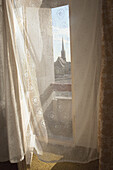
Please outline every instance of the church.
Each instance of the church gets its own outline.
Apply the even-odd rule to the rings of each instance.
[[[67,62],[66,59],[66,55],[64,47],[64,41],[62,37],[62,44],[61,57],[58,57],[56,61],[55,63],[54,61],[54,69],[55,75],[55,79],[65,79],[70,77],[71,75],[71,62]]]

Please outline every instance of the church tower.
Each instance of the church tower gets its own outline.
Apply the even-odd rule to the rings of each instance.
[[[62,49],[61,54],[61,58],[63,58],[63,60],[67,61],[66,60],[64,47],[64,42],[62,37]]]

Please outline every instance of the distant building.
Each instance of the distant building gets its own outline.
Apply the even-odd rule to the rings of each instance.
[[[64,42],[62,37],[62,44],[61,57],[58,57],[56,62],[54,62],[54,68],[55,74],[55,78],[59,78],[64,79],[62,78],[66,79],[67,76],[67,78],[70,77],[71,73],[71,62],[67,62],[66,59],[65,51],[64,46]]]

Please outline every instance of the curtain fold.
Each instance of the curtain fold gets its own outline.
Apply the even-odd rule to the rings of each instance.
[[[1,134],[0,139],[0,161],[4,161],[9,160],[13,163],[22,161],[26,157],[27,164],[30,164],[33,153],[37,154],[40,160],[48,162],[62,162],[66,161],[70,162],[87,163],[93,160],[99,159],[100,163],[100,170],[109,170],[113,169],[113,164],[112,160],[113,156],[112,149],[113,135],[112,97],[113,88],[112,84],[113,72],[112,66],[113,46],[113,5],[112,0],[83,0],[74,0],[70,1],[64,0],[49,1],[39,0],[31,0],[27,1],[21,0],[3,0],[0,9],[0,84],[0,130]],[[72,84],[59,84],[55,82],[54,68],[53,43],[54,38],[53,33],[52,9],[58,7],[64,6],[69,4],[70,13],[71,57],[72,61],[71,65],[72,69]],[[56,28],[60,34],[66,32],[65,28]],[[58,14],[61,21],[61,18],[63,9]],[[98,128],[99,130],[99,148],[98,145]],[[100,114],[99,111],[99,98],[100,100]],[[101,55],[101,42],[103,46]],[[101,23],[101,16],[104,21]],[[101,87],[100,84],[100,74],[101,76]],[[4,149],[4,143],[6,147]],[[103,40],[101,39],[103,35]]]
[[[100,76],[101,50],[101,1],[85,0],[73,1],[70,5],[71,19],[70,17],[71,25],[72,51],[72,98],[70,88],[71,84],[55,84],[53,49],[53,36],[52,15],[52,11],[51,7],[55,7],[67,4],[67,1],[60,3],[56,0],[57,4],[53,4],[53,0],[47,3],[51,6],[48,7],[45,1],[39,1],[35,4],[36,1],[30,0],[30,2],[5,0],[3,1],[4,23],[4,62],[5,64],[3,74],[4,78],[5,96],[5,109],[7,126],[8,148],[9,160],[14,163],[23,160],[25,155],[27,164],[29,164],[32,158],[32,154],[35,153],[38,155],[39,159],[48,162],[61,162],[66,161],[73,162],[86,163],[93,160],[98,159],[97,131],[98,125],[98,105],[99,83]],[[63,17],[62,12],[64,10],[59,10],[57,14],[59,18]],[[61,32],[65,31],[65,27],[56,28]],[[0,91],[2,95],[4,93]]]
[[[100,170],[112,170],[113,168],[113,1],[111,0],[103,0],[102,3],[102,26],[103,30],[102,49],[102,58],[103,62],[102,67],[101,88],[101,98],[100,96],[101,101],[100,106],[100,119],[99,136],[99,140],[100,164]]]
[[[18,162],[24,159],[24,155],[26,155],[26,159],[30,162],[30,156],[33,151],[33,147],[35,147],[36,152],[41,153],[41,147],[38,141],[35,136],[36,130],[40,133],[44,141],[48,139],[47,138],[45,126],[40,127],[40,124],[44,123],[42,109],[41,110],[39,95],[35,75],[35,69],[33,64],[33,60],[27,56],[30,54],[27,51],[25,40],[22,36],[25,32],[25,30],[21,30],[16,17],[14,14],[13,2],[9,1],[3,1],[4,19],[5,26],[4,27],[5,31],[5,35],[4,37],[5,41],[4,46],[4,52],[5,50],[4,59],[5,65],[3,70],[5,94],[5,109],[7,126],[8,146],[8,150],[9,160],[13,163]],[[23,44],[22,50],[19,50],[20,46],[19,42]],[[18,42],[17,36],[21,36]],[[26,81],[24,80],[24,76],[27,76]],[[36,120],[39,121],[38,126]],[[19,32],[16,34],[15,30]],[[3,93],[1,90],[1,94]],[[24,48],[25,45],[25,50]],[[38,149],[37,147],[38,144]]]
[[[84,1],[80,0],[78,1],[72,1],[71,4],[71,26],[72,48],[72,65],[73,95],[73,111],[75,115],[75,119],[76,123],[75,127],[76,139],[76,143],[77,145],[86,146],[93,148],[97,148],[97,141],[98,119],[98,114],[99,106],[98,102],[99,98],[99,83],[100,79],[101,59],[101,1],[89,1],[91,0]]]

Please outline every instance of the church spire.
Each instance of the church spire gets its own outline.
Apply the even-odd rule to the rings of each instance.
[[[62,46],[61,57],[64,58],[62,59],[66,61],[65,53],[64,46],[64,41],[62,36]]]
[[[64,41],[62,36],[62,51],[64,51]]]

